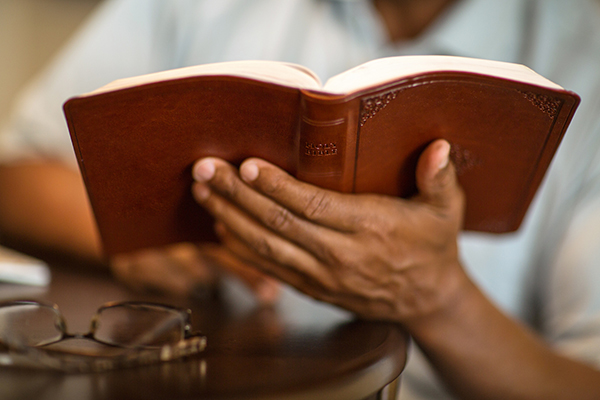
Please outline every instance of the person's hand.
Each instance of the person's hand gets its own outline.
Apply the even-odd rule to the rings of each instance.
[[[222,246],[215,244],[206,244],[198,245],[190,243],[180,243],[162,248],[148,249],[114,256],[110,261],[110,266],[113,274],[121,281],[133,289],[141,291],[149,289],[180,296],[209,296],[217,289],[219,280],[225,271],[232,273],[245,283],[256,296],[257,300],[263,304],[273,304],[279,296],[279,285],[275,280],[242,263]]]
[[[195,181],[193,190],[196,200],[215,217],[222,242],[241,259],[282,280],[315,298],[339,305],[363,317],[404,322],[430,313],[450,302],[468,280],[458,260],[457,235],[461,228],[464,205],[464,195],[457,182],[453,165],[449,161],[450,146],[446,141],[438,140],[429,145],[420,158],[416,174],[418,194],[409,200],[369,194],[343,194],[326,190],[298,181],[277,167],[259,159],[249,159],[242,164],[239,171],[222,160],[214,158],[199,160],[193,170]]]

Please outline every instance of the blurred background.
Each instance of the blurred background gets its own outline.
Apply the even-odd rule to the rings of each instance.
[[[20,87],[40,69],[56,52],[65,41],[83,21],[90,12],[101,0],[0,0],[0,121],[4,120],[9,111],[11,100]]]
[[[0,0],[0,123],[5,119],[9,111],[11,101],[18,89],[48,61],[85,18],[102,0]]]

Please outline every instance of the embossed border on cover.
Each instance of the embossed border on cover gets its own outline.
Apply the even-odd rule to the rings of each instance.
[[[550,118],[553,119],[557,116],[563,102],[560,99],[545,95],[536,93],[529,91],[524,91],[518,90],[527,100]]]
[[[396,98],[398,93],[402,89],[397,89],[382,94],[366,98],[362,100],[361,109],[359,119],[360,127],[364,126],[367,121],[372,118],[380,111],[386,107],[390,102]]]

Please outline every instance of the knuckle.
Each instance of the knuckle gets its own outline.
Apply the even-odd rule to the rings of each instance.
[[[274,248],[271,242],[267,237],[260,236],[256,237],[249,243],[252,249],[261,256],[267,259],[273,259],[275,252]]]
[[[284,175],[274,175],[269,180],[261,181],[262,185],[262,189],[265,194],[275,196],[280,193],[284,191],[287,186],[288,182],[288,177]]]
[[[337,271],[342,269],[346,263],[346,257],[345,252],[341,250],[339,246],[327,245],[322,245],[315,248],[315,253],[319,259],[323,261],[327,265],[335,266]]]
[[[266,226],[274,230],[279,231],[284,230],[288,227],[293,224],[295,217],[290,211],[282,207],[277,206],[270,209],[264,219],[264,222]]]
[[[318,219],[327,213],[330,206],[330,198],[323,192],[319,190],[312,194],[307,201],[306,206],[303,210],[303,216],[309,220],[313,220]]]
[[[352,273],[361,265],[363,260],[364,260],[362,252],[358,249],[358,245],[352,247],[348,246],[330,247],[328,246],[323,248],[321,256],[326,260],[328,264],[336,267],[335,271],[339,277],[343,278]]]
[[[357,294],[363,293],[375,287],[380,287],[382,284],[381,280],[383,276],[377,274],[378,270],[377,265],[380,265],[366,252],[357,252],[350,258],[346,259],[340,272],[338,277],[340,286],[346,291]]]

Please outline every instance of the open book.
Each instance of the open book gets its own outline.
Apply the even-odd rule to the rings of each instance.
[[[253,155],[275,163],[304,181],[342,192],[368,192],[407,197],[415,193],[414,171],[419,154],[433,139],[444,138],[452,144],[452,158],[467,196],[465,229],[500,233],[517,230],[579,103],[579,97],[521,65],[486,60],[444,56],[407,56],[374,60],[333,77],[322,86],[314,73],[299,65],[267,61],[243,61],[202,65],[118,80],[95,91],[67,100],[64,109],[72,139],[107,254],[182,241],[195,241],[213,238],[210,217],[194,202],[190,194],[192,165],[199,157],[218,156],[236,164]]]
[[[355,67],[331,78],[323,86],[319,77],[306,67],[291,63],[255,60],[217,63],[198,65],[116,80],[90,93],[79,96],[82,97],[104,93],[162,81],[168,81],[196,76],[233,76],[302,89],[321,91],[332,94],[347,94],[374,87],[397,80],[401,76],[421,75],[427,73],[442,71],[466,72],[493,76],[562,90],[560,86],[545,78],[524,65],[472,58],[449,56],[404,56],[377,59]]]

